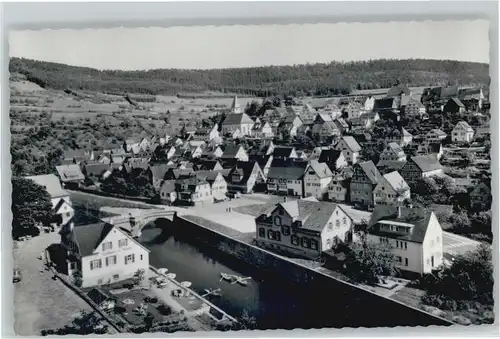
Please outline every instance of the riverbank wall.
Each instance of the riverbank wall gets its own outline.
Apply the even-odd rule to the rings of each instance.
[[[180,216],[176,216],[173,223],[174,231],[179,234],[184,234],[194,241],[229,255],[259,269],[294,283],[302,285],[304,289],[310,289],[311,293],[320,294],[326,302],[330,301],[332,305],[331,309],[325,307],[324,312],[331,312],[333,327],[384,327],[407,326],[430,326],[434,325],[449,326],[453,324],[445,319],[437,317],[424,311],[374,293],[307,267],[263,249],[210,229],[201,224]],[[343,312],[332,312],[333,309],[341,309]]]

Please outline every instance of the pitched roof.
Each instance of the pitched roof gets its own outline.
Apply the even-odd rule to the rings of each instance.
[[[267,177],[274,179],[281,179],[298,180],[302,178],[305,172],[308,162],[304,161],[298,161],[277,159],[273,159]]]
[[[255,167],[256,165],[260,171],[260,167],[256,161],[250,161],[246,162],[242,161],[238,161],[234,167],[232,168],[228,174],[230,177],[234,174],[232,173],[238,173],[242,176],[241,183],[245,183],[247,182]],[[233,183],[234,183],[231,177],[228,179]]]
[[[392,87],[388,92],[386,96],[388,98],[394,97],[396,96],[400,96],[401,94],[410,95],[411,92],[407,86],[403,84],[399,84],[397,85]]]
[[[401,193],[406,191],[410,189],[410,188],[404,179],[399,173],[398,171],[394,171],[389,173],[388,173],[383,176],[384,178],[389,184],[396,192]]]
[[[418,107],[425,107],[421,102],[421,95],[413,95],[407,96],[407,95],[403,97],[401,101],[401,106],[406,106],[410,101],[415,102],[416,102]]]
[[[372,183],[372,184],[376,184],[380,181],[381,175],[379,171],[373,162],[372,160],[364,162],[356,163],[355,166],[359,166],[369,179]]]
[[[170,193],[175,191],[175,180],[163,180],[160,186],[160,190],[164,192]]]
[[[301,221],[301,225],[299,229],[303,229],[320,232],[326,227],[332,215],[338,206],[337,204],[328,202],[322,202],[306,199],[299,199],[278,204],[269,209],[265,213],[267,214],[273,211],[278,207],[282,208],[293,218],[298,221]]]
[[[58,177],[53,174],[47,174],[45,175],[29,176],[25,178],[32,180],[37,184],[45,188],[51,197],[55,198],[69,195],[69,193],[65,191],[62,187]]]
[[[321,163],[325,163],[330,164],[335,163],[342,154],[342,151],[333,149],[323,149],[320,154],[319,157],[318,161]]]
[[[459,92],[459,87],[458,85],[454,85],[452,86],[444,87],[440,87],[440,97],[441,99],[445,99],[458,96]]]
[[[439,161],[435,155],[431,154],[427,155],[425,155],[415,156],[411,157],[411,160],[424,172],[432,171],[435,170],[442,169],[442,167]]]
[[[320,178],[326,178],[334,176],[330,169],[326,163],[321,163],[316,160],[311,160],[309,163],[310,166],[314,171]]]
[[[149,171],[150,169],[153,179],[154,180],[162,180],[165,178],[166,174],[171,167],[167,164],[157,164],[153,165],[150,165],[149,167]]]
[[[212,184],[220,173],[220,171],[216,170],[209,170],[205,171],[197,171],[196,174],[197,177],[210,183],[211,184]]]
[[[224,126],[231,125],[252,124],[253,124],[253,122],[249,116],[247,114],[243,113],[232,113],[227,115],[222,125]]]
[[[473,132],[473,130],[471,126],[466,122],[464,121],[460,121],[455,125],[454,129],[456,128],[460,128],[465,130],[469,132]]]
[[[419,243],[423,243],[431,217],[433,212],[430,210],[400,207],[400,215],[398,212],[398,206],[382,205],[376,205],[372,215],[369,224],[368,232],[371,234]],[[379,222],[392,222],[395,226],[402,225],[412,226],[409,234],[386,231],[381,230]]]
[[[239,103],[238,98],[237,96],[234,96],[231,107],[231,111],[234,112],[239,112],[241,111],[241,107]]]
[[[362,149],[361,148],[358,142],[351,136],[343,136],[342,139],[345,142],[352,152],[358,152]]]
[[[110,164],[98,163],[88,163],[83,166],[83,172],[87,175],[100,176],[104,174],[110,168]]]
[[[447,134],[443,131],[440,129],[432,129],[426,134],[435,134],[439,136],[447,136]]]
[[[228,144],[230,145],[227,145],[223,153],[222,158],[234,158],[242,147],[243,149],[243,146],[241,145]]]
[[[452,98],[450,98],[449,103],[450,101],[454,103],[459,107],[464,108],[465,108],[465,106],[458,98],[454,97]]]
[[[335,119],[334,122],[339,128],[344,128],[344,129],[349,127],[349,126],[346,121],[342,118],[338,117],[340,118]]]
[[[290,157],[291,153],[296,149],[293,147],[277,146],[274,148],[273,155],[275,157],[286,158]]]
[[[393,170],[397,171],[403,168],[406,163],[406,161],[388,160],[379,160],[379,161],[376,166],[378,168],[381,170],[385,171],[389,171]]]
[[[373,109],[374,111],[388,109],[393,109],[395,106],[395,102],[394,98],[383,98],[381,99],[376,99],[374,103],[374,107]]]
[[[84,150],[66,150],[63,155],[65,160],[66,159],[83,158],[88,158],[88,154],[86,154]]]
[[[72,235],[78,246],[82,256],[87,256],[92,254],[97,247],[104,239],[115,226],[102,222],[99,223],[79,226],[73,227]]]
[[[390,142],[387,146],[387,148],[390,148],[393,152],[397,153],[404,152],[403,148],[397,143],[395,142]]]
[[[62,182],[69,182],[73,181],[84,180],[85,178],[83,174],[79,165],[74,164],[70,164],[68,165],[64,165],[56,166],[56,170],[58,173],[59,177]]]

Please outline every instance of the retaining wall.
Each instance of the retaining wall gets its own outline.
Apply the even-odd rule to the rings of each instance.
[[[237,258],[251,265],[292,282],[303,285],[303,289],[310,289],[312,293],[321,295],[326,305],[318,305],[319,311],[331,312],[333,327],[383,327],[406,326],[453,325],[449,321],[432,315],[423,311],[384,297],[306,267],[258,247],[237,240],[193,222],[182,217],[176,216],[174,222],[175,232],[186,234],[192,240],[211,247]],[[332,307],[327,307],[330,302]]]

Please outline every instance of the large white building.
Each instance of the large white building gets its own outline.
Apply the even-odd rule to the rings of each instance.
[[[343,242],[349,242],[353,240],[352,220],[342,208],[337,204],[325,202],[319,202],[313,198],[306,198],[277,204],[271,207],[256,218],[256,243],[262,247],[293,255],[315,259],[320,257],[321,253],[330,249],[336,244]]]
[[[147,279],[149,268],[149,250],[137,242],[124,230],[106,223],[100,223],[74,227],[73,223],[68,223],[61,231],[61,244],[66,253],[67,274],[73,277],[75,272],[80,272],[82,280],[82,288],[110,283],[132,278],[138,270],[144,270]]]
[[[396,265],[399,269],[417,274],[422,274],[429,273],[434,269],[441,265],[443,261],[443,232],[440,224],[435,214],[430,210],[411,208],[380,205],[376,206],[369,224],[367,240],[375,243],[386,244],[390,245],[395,256],[396,260]]]

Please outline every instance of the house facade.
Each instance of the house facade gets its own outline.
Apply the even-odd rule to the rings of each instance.
[[[351,203],[358,204],[364,207],[370,208],[374,206],[373,195],[373,190],[379,182],[381,178],[381,174],[380,173],[372,161],[368,161],[355,164],[353,168],[353,175],[350,184],[350,199]]]
[[[121,229],[112,225],[103,223],[94,224],[75,227],[70,223],[61,230],[61,244],[66,253],[67,272],[70,277],[76,272],[80,272],[82,279],[82,287],[88,287],[111,283],[127,279],[132,278],[138,270],[144,270],[146,282],[149,269],[149,250],[134,240],[131,236]]]
[[[343,136],[337,143],[334,149],[342,151],[344,157],[349,165],[353,165],[357,163],[359,158],[359,153],[361,150],[361,148],[357,141],[351,136]]]
[[[412,142],[413,136],[404,128],[396,128],[389,132],[389,133],[386,138],[389,142],[395,142],[399,144],[399,145],[403,147],[410,144]]]
[[[177,201],[183,204],[188,205],[192,205],[196,206],[199,205],[212,204],[214,200],[212,193],[210,184],[206,180],[201,180],[195,176],[193,176],[185,179],[177,180],[175,184],[176,188],[177,196]]]
[[[250,117],[244,113],[232,113],[228,114],[222,124],[222,135],[234,135],[234,133],[238,131],[241,136],[251,135],[252,129],[254,123]]]
[[[443,261],[443,232],[440,224],[434,212],[427,210],[400,207],[384,206],[377,206],[369,223],[367,240],[374,243],[389,244],[396,259],[396,267],[403,271],[410,272],[418,275],[429,273],[434,269],[441,265]]]
[[[412,98],[407,103],[404,110],[405,115],[409,116],[410,117],[422,117],[425,113],[426,115],[426,107],[421,102],[417,100]]]
[[[492,199],[491,190],[485,183],[480,183],[475,186],[469,195],[471,208],[477,210],[481,211],[488,210],[491,208]]]
[[[403,177],[407,183],[413,183],[417,181],[422,178],[427,177],[439,175],[443,175],[443,169],[436,156],[432,154],[427,155],[423,155],[411,157],[405,164],[402,168],[400,173]]]
[[[335,244],[352,241],[352,220],[341,207],[333,203],[313,201],[305,199],[300,199],[275,205],[256,218],[256,245],[278,252],[311,259],[319,258],[322,252],[331,249]]]
[[[447,136],[447,134],[440,129],[431,129],[425,136],[425,140],[429,142],[442,142]]]
[[[335,175],[332,179],[328,187],[328,199],[333,202],[342,203],[349,201],[349,190],[350,186],[349,179],[342,175]]]
[[[328,188],[333,176],[333,174],[330,169],[326,163],[321,163],[316,160],[311,160],[306,168],[304,176],[304,193],[306,197],[312,196],[320,200],[328,199]]]
[[[465,121],[461,121],[457,123],[452,131],[452,141],[454,142],[465,143],[469,143],[473,141],[474,135],[474,131],[470,125],[466,122]]]
[[[398,206],[402,205],[405,200],[410,199],[410,188],[404,179],[397,171],[393,171],[382,176],[379,182],[376,186],[373,191],[374,198],[373,199],[375,205],[393,205]]]
[[[395,142],[391,142],[390,144],[389,142],[380,155],[380,160],[383,161],[406,161],[406,155],[404,151],[401,146],[397,143]]]
[[[272,163],[267,176],[267,191],[274,194],[296,196],[302,197],[304,195],[303,184],[304,173],[307,166],[307,162],[286,161],[275,158]]]

